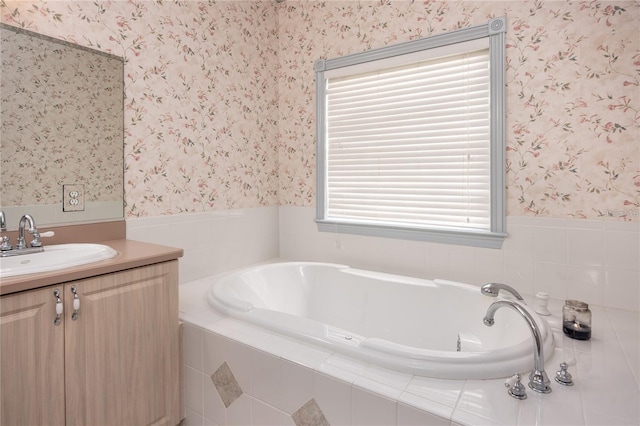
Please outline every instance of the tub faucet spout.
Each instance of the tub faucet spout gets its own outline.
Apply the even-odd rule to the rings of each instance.
[[[541,331],[531,314],[519,303],[509,300],[501,300],[495,302],[490,305],[484,318],[484,324],[490,327],[494,324],[494,315],[497,310],[502,307],[510,307],[521,315],[527,323],[532,334],[534,342],[534,368],[529,377],[529,387],[533,390],[540,393],[551,393],[550,382],[544,369],[543,341]]]
[[[487,283],[481,287],[482,294],[492,297],[497,297],[501,289],[502,290],[507,291],[513,295],[519,302],[525,303],[522,297],[515,289],[510,286],[506,284],[496,283]]]

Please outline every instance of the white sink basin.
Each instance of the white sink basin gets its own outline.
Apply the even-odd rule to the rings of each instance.
[[[0,258],[0,277],[4,278],[28,274],[45,272],[63,269],[100,261],[117,256],[117,251],[105,245],[97,244],[82,243],[80,244],[65,244],[45,246],[43,252]]]

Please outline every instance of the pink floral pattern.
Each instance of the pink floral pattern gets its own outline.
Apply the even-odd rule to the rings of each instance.
[[[639,35],[640,5],[637,1],[337,1],[240,1],[226,2],[74,1],[65,2],[0,0],[1,21],[125,57],[126,100],[125,121],[125,169],[126,215],[130,217],[273,205],[312,206],[315,202],[315,61],[484,23],[492,17],[507,16],[507,214],[567,218],[606,218],[640,221],[640,39]]]

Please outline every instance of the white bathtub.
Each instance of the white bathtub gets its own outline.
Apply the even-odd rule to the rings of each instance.
[[[525,320],[512,309],[499,309],[495,316],[495,325],[489,328],[482,323],[488,306],[497,299],[482,295],[476,286],[440,280],[425,280],[355,269],[334,264],[287,262],[255,266],[217,278],[209,290],[209,304],[222,313],[288,336],[326,347],[333,351],[405,373],[444,379],[484,379],[505,377],[530,371],[533,367],[533,338]],[[553,334],[546,321],[527,308],[542,331],[545,357],[549,358],[553,351]]]

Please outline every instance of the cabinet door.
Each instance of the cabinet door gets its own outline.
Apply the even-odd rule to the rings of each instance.
[[[178,271],[177,260],[65,284],[66,295],[71,296],[73,286],[79,295],[80,305],[78,318],[73,320],[67,315],[65,325],[66,351],[66,417],[68,425],[177,425],[180,420],[179,395],[179,367]]]
[[[58,289],[62,300],[62,285],[4,296],[0,300],[0,424],[4,426],[15,425],[61,425],[65,424],[64,399],[64,322],[54,325],[57,299],[54,295],[54,289]]]

